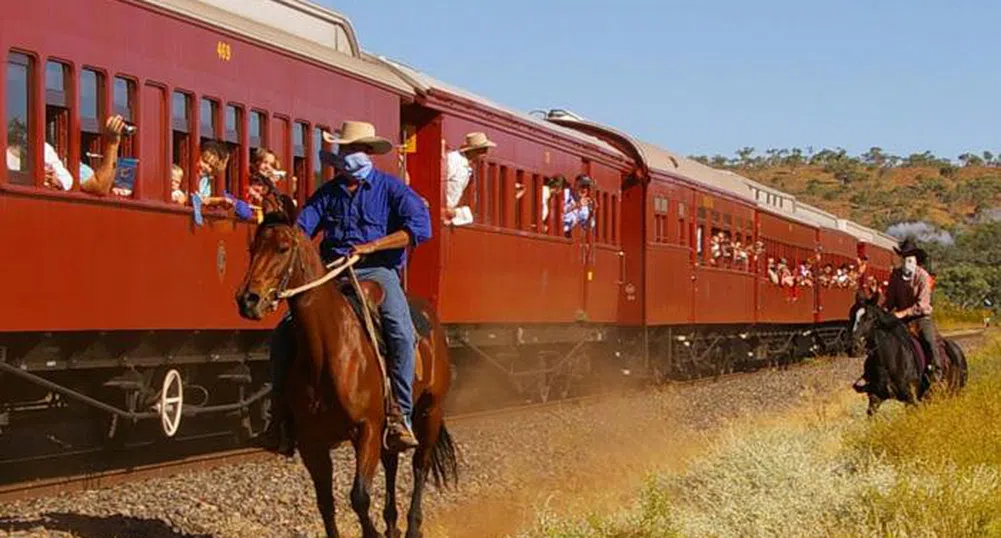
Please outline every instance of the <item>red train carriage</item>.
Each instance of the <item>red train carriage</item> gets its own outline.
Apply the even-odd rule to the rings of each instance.
[[[187,1],[41,0],[18,6],[15,16],[0,20],[0,47],[8,62],[0,89],[0,119],[6,127],[7,166],[0,172],[0,226],[5,257],[0,272],[11,307],[0,311],[0,428],[36,425],[19,411],[44,408],[71,413],[110,405],[121,419],[155,415],[154,406],[167,370],[176,368],[190,391],[185,414],[241,409],[267,394],[266,327],[239,318],[232,297],[247,262],[247,247],[253,228],[222,214],[206,213],[204,226],[193,225],[192,208],[170,203],[170,166],[175,163],[186,171],[184,189],[193,192],[200,140],[213,139],[228,143],[234,152],[229,170],[215,179],[215,191],[243,192],[250,150],[269,146],[300,180],[296,194],[300,201],[331,174],[316,158],[321,131],[361,112],[383,132],[398,132],[400,104],[413,98],[412,88],[383,65],[363,58],[349,23],[339,15],[305,3],[228,3],[227,9]],[[79,180],[68,193],[43,188],[43,146],[50,143],[75,179],[89,154],[102,152],[98,128],[111,113],[121,114],[138,128],[134,136],[125,138],[121,154],[139,161],[132,197],[96,197],[79,191]],[[113,435],[116,428],[105,425],[97,436]],[[85,441],[58,439],[58,443],[78,446]],[[396,164],[391,155],[379,163],[386,168]],[[10,456],[14,448],[3,445],[0,453]]]
[[[80,446],[117,437],[127,419],[234,411],[247,434],[260,428],[257,405],[267,393],[266,344],[271,324],[250,324],[237,316],[232,296],[244,266],[252,225],[209,210],[201,227],[193,222],[192,208],[171,203],[168,172],[174,163],[186,171],[184,189],[193,192],[201,140],[225,141],[235,152],[228,171],[215,179],[214,190],[244,193],[251,150],[270,147],[298,180],[281,183],[300,203],[333,173],[318,162],[322,133],[346,119],[370,120],[381,133],[399,133],[402,153],[377,158],[379,168],[408,172],[413,187],[430,203],[435,238],[414,252],[405,276],[410,292],[432,299],[446,325],[455,360],[488,367],[491,382],[545,399],[555,387],[561,395],[601,357],[619,357],[614,367],[631,369],[639,364],[666,375],[686,376],[735,368],[735,363],[808,354],[817,331],[842,325],[845,294],[772,283],[767,260],[851,259],[855,251],[868,255],[875,274],[887,275],[894,259],[886,236],[818,212],[796,213],[796,199],[728,172],[715,170],[605,127],[556,110],[542,119],[509,110],[398,63],[362,53],[350,24],[342,16],[301,0],[205,3],[187,0],[38,0],[0,23],[0,47],[9,66],[0,82],[1,118],[8,127],[5,151],[19,144],[20,154],[0,174],[0,243],[7,253],[0,275],[18,307],[0,313],[0,429],[22,433],[0,436],[0,452],[7,462],[63,446]],[[99,126],[113,113],[124,115],[138,130],[122,146],[122,156],[139,160],[132,196],[96,198],[80,191],[58,192],[43,188],[43,148],[48,142],[74,176],[102,150]],[[440,223],[446,153],[470,131],[482,131],[499,144],[476,171],[461,203],[473,209],[473,224],[448,228]],[[562,234],[561,190],[547,188],[547,179],[561,175],[572,181],[580,173],[594,178],[598,207],[593,228]],[[28,438],[53,438],[37,414],[57,413],[57,422],[83,424],[83,432],[58,433],[57,444],[27,444]],[[175,369],[188,399],[183,406],[162,404],[164,382]],[[753,254],[745,258],[722,254],[719,239]]]

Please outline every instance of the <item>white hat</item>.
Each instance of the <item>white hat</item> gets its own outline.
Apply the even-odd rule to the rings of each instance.
[[[481,132],[472,132],[465,135],[465,144],[458,149],[459,152],[465,152],[478,149],[482,149],[496,147],[496,144],[488,139],[485,133]]]
[[[376,135],[375,127],[371,123],[356,121],[345,121],[342,125],[339,136],[337,137],[330,133],[324,131],[322,135],[325,142],[340,145],[359,144],[368,145],[374,154],[385,154],[392,150],[393,145],[389,140]]]

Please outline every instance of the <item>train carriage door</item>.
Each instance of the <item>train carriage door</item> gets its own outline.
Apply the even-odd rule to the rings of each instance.
[[[432,236],[430,240],[409,252],[406,273],[408,292],[429,300],[437,309],[439,306],[439,291],[441,284],[441,269],[444,265],[447,246],[446,230],[441,225],[443,162],[442,141],[443,137],[441,116],[436,112],[416,104],[409,104],[401,107],[401,142],[398,156],[400,169],[399,174],[426,201],[431,216]]]

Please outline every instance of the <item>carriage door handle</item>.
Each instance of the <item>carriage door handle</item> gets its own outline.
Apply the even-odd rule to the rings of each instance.
[[[618,254],[620,260],[619,269],[620,269],[619,278],[617,284],[621,285],[625,282],[626,264],[626,256],[625,252],[620,250]]]

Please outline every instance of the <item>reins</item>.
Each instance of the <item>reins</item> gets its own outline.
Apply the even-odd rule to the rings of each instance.
[[[341,257],[326,265],[326,269],[331,269],[326,274],[319,278],[298,287],[281,291],[276,294],[276,300],[286,299],[320,286],[339,276],[343,271],[350,268],[361,259],[359,255],[352,255],[348,257]],[[290,262],[289,269],[285,276],[280,289],[286,285],[291,275],[294,265],[295,258]],[[294,255],[297,256],[297,249]]]

